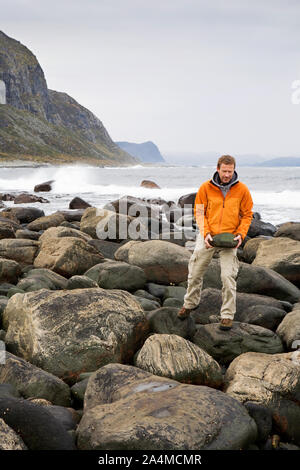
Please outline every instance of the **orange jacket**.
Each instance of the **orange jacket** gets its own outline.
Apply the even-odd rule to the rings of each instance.
[[[240,234],[244,240],[247,234],[252,218],[252,212],[253,202],[249,191],[246,185],[239,181],[231,186],[225,198],[220,188],[213,184],[211,179],[202,184],[197,193],[195,198],[194,213],[197,224],[204,238],[209,233],[213,236],[219,233],[228,232],[235,234]]]

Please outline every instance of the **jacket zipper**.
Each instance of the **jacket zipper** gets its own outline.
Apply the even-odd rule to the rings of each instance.
[[[222,220],[224,207],[225,202],[225,198],[222,191],[221,192],[221,188],[220,190],[223,198],[223,204],[221,214],[219,225],[218,233],[220,233]],[[228,192],[226,195],[227,197]]]

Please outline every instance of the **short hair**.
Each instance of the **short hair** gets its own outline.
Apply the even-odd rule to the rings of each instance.
[[[235,169],[236,165],[236,163],[235,158],[229,155],[223,155],[218,159],[217,168],[219,169],[221,165],[222,164],[231,165],[233,164]]]

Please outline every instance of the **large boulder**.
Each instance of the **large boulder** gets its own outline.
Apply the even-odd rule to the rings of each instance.
[[[248,352],[236,358],[230,365],[225,375],[225,384],[224,391],[231,396],[243,403],[249,401],[259,403],[267,407],[272,411],[273,421],[278,432],[289,441],[292,440],[299,445],[300,441],[300,409],[299,405],[300,397],[300,369],[299,362],[293,361],[292,353],[287,353],[271,355],[253,352]]]
[[[14,199],[14,204],[35,203],[35,202],[44,203],[49,203],[49,200],[48,200],[44,198],[33,195],[26,193],[20,193],[22,194],[18,194]]]
[[[38,398],[44,398],[54,404],[64,406],[70,406],[71,402],[70,387],[59,378],[35,366],[21,358],[14,355],[6,351],[6,359],[4,364],[0,364],[0,383],[10,384],[25,398],[29,398],[33,397]]]
[[[58,227],[51,227],[44,231],[42,235],[39,238],[40,241],[44,241],[49,239],[52,238],[73,237],[81,239],[88,242],[88,241],[93,239],[89,235],[84,233],[79,230],[67,227],[64,227],[60,226]]]
[[[296,303],[297,307],[287,314],[276,330],[276,332],[281,339],[285,345],[289,350],[296,349],[300,347],[300,305]]]
[[[3,315],[3,326],[7,331],[5,339],[8,350],[35,365],[71,383],[75,381],[82,372],[90,372],[110,362],[125,362],[131,359],[143,340],[148,331],[148,322],[142,309],[131,294],[120,290],[108,290],[97,288],[90,288],[67,291],[52,291],[43,289],[39,291],[22,294],[16,294],[10,298]]]
[[[127,239],[122,241],[116,242],[108,240],[91,239],[88,243],[96,248],[105,258],[109,258],[110,259],[115,260],[114,255],[114,254],[120,246],[126,243],[127,243]]]
[[[15,232],[15,238],[22,239],[39,240],[39,238],[41,234],[41,232],[29,231],[31,230],[24,229],[20,229]]]
[[[267,223],[261,220],[254,217],[251,222],[247,235],[250,237],[254,237],[262,235],[269,236],[274,236],[275,232],[277,231],[277,227],[270,223]]]
[[[90,204],[79,197],[76,197],[72,199],[69,204],[69,209],[86,209],[87,207],[91,207],[91,204]]]
[[[26,265],[32,265],[39,248],[40,243],[38,241],[23,239],[5,239],[0,241],[0,257],[14,260],[21,264],[21,266]]]
[[[115,260],[124,261],[130,264],[141,267],[145,273],[148,281],[156,282],[161,284],[178,283],[183,281],[187,278],[188,270],[188,263],[191,255],[189,251],[182,247],[173,243],[161,240],[151,240],[147,241],[131,241],[121,246],[115,253]]]
[[[146,282],[146,276],[143,270],[137,266],[131,265],[125,262],[110,260],[106,260],[101,263],[94,266],[84,273],[86,274],[84,275],[97,282],[100,287],[107,289],[119,289],[131,291],[143,288]]]
[[[75,237],[63,237],[61,238],[46,238],[41,244],[40,250],[34,261],[34,266],[37,268],[48,268],[68,278],[74,275],[84,274],[88,269],[102,261],[103,257],[99,252],[85,241]]]
[[[82,288],[97,288],[98,286],[99,285],[95,281],[84,275],[75,275],[68,279],[67,284],[67,288],[68,290]]]
[[[178,200],[178,206],[182,208],[187,205],[188,206],[192,206],[194,209],[194,205],[196,194],[198,193],[194,192],[181,196]]]
[[[21,268],[18,262],[15,261],[10,259],[0,258],[0,282],[8,282],[14,284],[16,284],[20,275],[21,275]]]
[[[258,248],[260,244],[267,240],[271,239],[273,237],[262,236],[261,236],[253,238],[249,238],[246,242],[243,248],[242,256],[243,260],[244,261],[250,264],[252,263],[256,256]]]
[[[204,325],[198,325],[192,341],[209,354],[221,364],[228,365],[233,359],[242,354],[249,351],[260,352],[270,354],[274,354],[283,352],[283,346],[280,338],[273,332],[268,329],[259,326],[246,324],[246,323],[233,322],[233,327],[228,331],[219,330],[219,324],[215,323]]]
[[[9,397],[0,398],[0,419],[2,418],[8,426],[14,430],[22,439],[29,450],[76,450],[72,436],[68,433],[59,421],[48,411],[48,407],[33,403],[24,399]]]
[[[133,218],[123,214],[119,214],[113,211],[105,209],[99,209],[94,207],[90,207],[85,210],[81,218],[80,225],[80,230],[86,233],[96,240],[98,238],[104,240],[119,241],[123,239],[127,239],[127,234],[128,226],[133,219]]]
[[[27,224],[33,221],[38,218],[45,216],[45,215],[44,211],[38,208],[34,207],[13,207],[9,208],[6,208],[6,212],[8,212],[14,217],[22,224]]]
[[[297,302],[300,298],[300,290],[296,286],[281,275],[272,269],[259,266],[255,266],[240,262],[237,278],[237,292],[253,293],[265,295],[293,303]],[[209,287],[213,288],[222,289],[220,274],[220,264],[218,259],[214,259],[213,258],[204,275],[203,284],[204,289]]]
[[[150,331],[154,333],[165,334],[174,334],[182,337],[187,339],[192,338],[195,333],[195,323],[191,315],[187,319],[183,320],[178,319],[177,315],[178,311],[178,308],[169,306],[170,307],[162,307],[151,311],[147,316],[149,323]]]
[[[64,216],[60,213],[56,213],[46,216],[40,217],[31,222],[27,225],[27,229],[29,230],[36,231],[45,230],[49,228],[50,227],[54,227],[58,226],[65,220]]]
[[[295,240],[300,241],[300,222],[288,222],[281,225],[280,225],[278,229],[274,235],[276,237],[287,237]]]
[[[52,185],[54,182],[54,180],[50,180],[43,183],[38,184],[34,186],[34,192],[48,192],[52,190]]]
[[[115,212],[119,214],[127,215],[133,217],[160,218],[160,209],[158,205],[151,203],[139,198],[128,195],[125,195],[119,199],[111,201],[104,206],[104,209]]]
[[[0,222],[0,239],[3,239],[16,238],[15,231],[11,224],[4,222]]]
[[[67,279],[49,269],[43,268],[37,269],[31,269],[27,272],[23,274],[22,279],[20,279],[16,287],[26,292],[35,291],[43,288],[53,290],[63,289],[67,289],[67,285],[68,283]]]
[[[16,432],[12,429],[0,418],[0,451],[7,450],[13,451],[20,450],[26,450],[27,448],[22,440]]]
[[[275,330],[286,314],[284,302],[264,295],[243,293],[237,292],[236,297],[236,312],[234,317],[235,321],[259,325],[272,330]],[[211,323],[215,322],[215,316],[220,314],[222,302],[222,291],[217,289],[207,288],[202,291],[200,302],[196,309],[194,309],[192,314],[196,323],[203,324]]]
[[[145,370],[155,375],[166,377],[185,383],[192,383],[200,385],[207,385],[208,387],[219,388],[223,381],[221,368],[218,363],[201,348],[187,340],[177,335],[161,334],[154,334],[149,337],[135,357],[134,364],[141,369]]]
[[[293,240],[285,237],[278,237],[265,241],[259,245],[256,256],[252,264],[256,266],[260,266],[272,269],[280,274],[298,287],[300,287],[300,241]]]
[[[118,364],[109,364],[97,371],[90,377],[85,395],[84,406],[84,413],[77,430],[77,445],[80,450],[90,450],[114,449],[123,450],[178,450],[182,451],[198,449],[206,450],[243,449],[256,440],[257,430],[255,422],[240,403],[222,392],[208,387],[183,384],[168,378],[156,376],[135,367]]]

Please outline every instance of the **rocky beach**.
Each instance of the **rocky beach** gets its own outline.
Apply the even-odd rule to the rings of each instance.
[[[109,202],[100,210],[79,197],[72,199],[66,209],[46,215],[40,206],[47,203],[47,192],[51,191],[51,180],[27,193],[1,193],[0,234],[0,427],[0,449],[19,450],[300,450],[300,352],[296,352],[300,344],[300,222],[294,221],[273,225],[255,212],[248,234],[238,251],[237,308],[232,331],[219,330],[219,314],[222,290],[217,252],[205,275],[201,301],[190,317],[182,322],[176,317],[186,291],[189,259],[194,249],[198,230],[191,210],[196,193],[184,194],[177,200],[126,196]],[[134,227],[141,236],[137,237],[129,229],[123,237],[124,228]],[[106,229],[115,226],[114,232]]]

